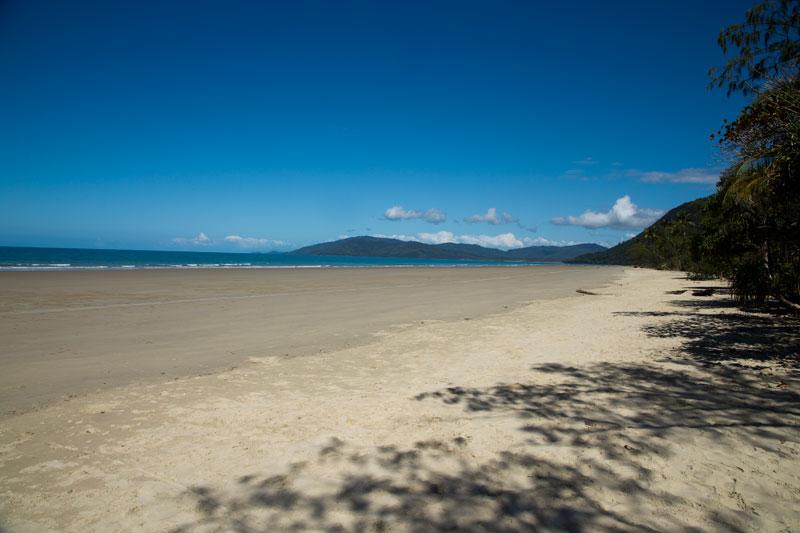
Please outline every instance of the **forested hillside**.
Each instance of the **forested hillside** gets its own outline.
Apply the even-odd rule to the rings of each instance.
[[[606,249],[598,244],[589,243],[566,246],[534,246],[509,250],[494,249],[471,244],[451,243],[433,244],[367,236],[359,236],[308,246],[289,253],[295,255],[383,257],[427,259],[458,259],[504,261],[564,261],[586,253],[599,251]]]
[[[701,251],[702,243],[709,233],[708,229],[704,225],[710,198],[702,198],[681,205],[671,210],[655,223],[633,238],[603,251],[582,255],[567,262],[578,263],[616,265],[633,265],[653,268],[692,271],[705,271],[709,269],[703,262]]]
[[[731,162],[721,175],[715,195],[679,206],[638,236],[607,251],[579,257],[576,261],[605,264],[628,264],[717,274],[730,280],[733,293],[740,303],[761,305],[771,297],[796,311],[800,311],[800,3],[796,0],[772,0],[758,4],[746,12],[744,22],[723,28],[717,41],[724,53],[733,54],[720,69],[710,69],[711,87],[725,89],[729,95],[737,92],[752,98],[735,119],[724,124],[712,138],[717,138],[722,153]]]

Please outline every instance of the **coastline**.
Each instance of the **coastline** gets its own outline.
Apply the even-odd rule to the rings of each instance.
[[[403,263],[401,259],[396,262],[384,264],[367,263],[363,264],[331,264],[327,263],[311,264],[263,265],[244,263],[216,264],[133,265],[70,265],[72,264],[0,266],[0,272],[50,272],[95,271],[132,271],[211,270],[282,270],[305,269],[375,269],[386,268],[390,269],[405,268],[490,268],[548,266],[615,266],[565,262],[566,261],[524,261],[512,260],[480,261],[462,260],[438,263],[429,263],[422,260],[418,263]]]
[[[800,525],[800,414],[797,407],[798,375],[774,361],[783,353],[771,344],[783,322],[751,316],[729,307],[726,297],[696,298],[687,290],[701,285],[672,272],[628,269],[607,284],[583,286],[597,293],[540,300],[468,320],[443,320],[387,331],[369,343],[307,357],[257,359],[233,370],[185,379],[116,387],[6,418],[0,430],[0,525],[12,531],[176,530],[187,531],[354,528],[405,530],[457,528],[558,529],[679,529],[781,531]],[[725,337],[736,320],[750,325],[748,339]],[[797,337],[790,337],[782,349],[792,350]],[[759,365],[746,365],[758,354]]]
[[[501,250],[486,250],[489,255],[485,257],[455,254],[451,257],[437,257],[434,245],[427,255],[419,250],[406,256],[400,255],[381,256],[366,250],[364,255],[341,253],[330,255],[269,252],[231,252],[101,249],[15,247],[0,246],[0,272],[37,272],[131,270],[266,269],[340,268],[455,267],[482,267],[556,265],[562,264],[560,259],[549,258],[546,254],[538,259],[518,257],[505,258],[496,256]]]
[[[257,269],[127,270],[35,272],[0,272],[0,337],[5,340],[0,355],[4,371],[0,377],[0,416],[95,391],[135,383],[146,383],[216,372],[245,364],[252,358],[303,357],[368,343],[384,332],[407,328],[421,321],[474,319],[536,300],[567,296],[583,286],[607,283],[622,270],[616,268],[545,265],[528,268],[486,267],[286,269],[266,270]]]

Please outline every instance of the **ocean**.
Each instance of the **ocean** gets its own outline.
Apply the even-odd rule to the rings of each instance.
[[[90,249],[21,247],[0,247],[0,271],[11,271],[93,269],[144,269],[163,268],[186,269],[211,268],[328,268],[345,267],[400,267],[423,266],[435,267],[458,266],[523,266],[547,264],[553,263],[521,262],[505,262],[474,260],[455,260],[367,257],[329,256],[306,256],[275,253],[239,253]]]

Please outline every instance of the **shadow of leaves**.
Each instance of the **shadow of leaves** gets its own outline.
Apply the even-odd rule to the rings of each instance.
[[[204,486],[193,487],[190,494],[202,518],[176,531],[214,530],[254,531],[512,531],[547,530],[569,531],[694,530],[682,515],[670,511],[672,504],[686,504],[682,495],[660,488],[651,467],[653,458],[669,458],[675,453],[674,442],[687,434],[712,439],[734,438],[784,460],[792,460],[781,446],[788,432],[796,436],[800,421],[800,379],[796,367],[800,339],[796,321],[790,317],[728,312],[725,302],[715,315],[683,311],[693,303],[674,304],[681,311],[634,314],[660,320],[642,327],[648,336],[681,338],[680,348],[669,360],[646,363],[600,363],[577,366],[558,364],[537,365],[517,383],[501,383],[487,387],[452,387],[420,393],[413,398],[419,402],[439,402],[462,410],[466,418],[494,414],[519,420],[519,438],[490,459],[475,460],[466,438],[421,441],[409,449],[391,445],[365,449],[333,438],[312,461],[297,464],[280,476],[241,475],[234,491]],[[717,509],[708,512],[707,521],[719,530],[741,531],[753,526],[743,514]],[[646,500],[657,500],[664,513],[656,517],[629,512]],[[744,365],[741,361],[780,364],[784,370],[777,379],[765,366]],[[572,460],[558,461],[542,450],[556,447]],[[701,305],[708,310],[719,299]]]

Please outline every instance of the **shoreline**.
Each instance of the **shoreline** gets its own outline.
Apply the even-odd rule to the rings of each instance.
[[[302,357],[372,342],[383,332],[406,328],[418,322],[482,317],[538,299],[549,299],[571,294],[575,289],[609,281],[623,270],[613,267],[582,268],[559,265],[544,265],[530,269],[499,267],[475,268],[449,267],[298,269],[166,269],[0,273],[0,336],[7,341],[0,351],[0,360],[6,372],[0,378],[0,416],[23,412],[69,397],[116,386],[212,373],[245,364],[252,358]]]
[[[384,269],[417,268],[492,268],[515,267],[558,266],[600,267],[614,267],[618,265],[599,265],[588,263],[575,263],[563,261],[544,261],[500,260],[495,261],[479,260],[449,260],[464,262],[434,263],[402,263],[402,258],[397,258],[397,264],[328,264],[324,263],[309,265],[302,264],[286,265],[255,265],[246,263],[238,264],[185,264],[163,265],[44,265],[8,265],[0,266],[0,273],[7,272],[60,272],[83,271],[129,271],[210,270],[250,270],[315,269]]]
[[[102,391],[5,419],[0,429],[0,523],[11,531],[102,531],[106,530],[185,531],[312,529],[421,530],[459,529],[702,530],[782,531],[800,526],[800,412],[797,408],[800,375],[779,362],[798,345],[794,320],[747,314],[732,308],[725,296],[694,298],[689,289],[703,286],[668,272],[626,269],[621,276],[589,294],[539,300],[500,313],[464,320],[434,321],[386,332],[373,342],[311,357],[261,359],[227,372]],[[746,327],[747,338],[729,335]]]

